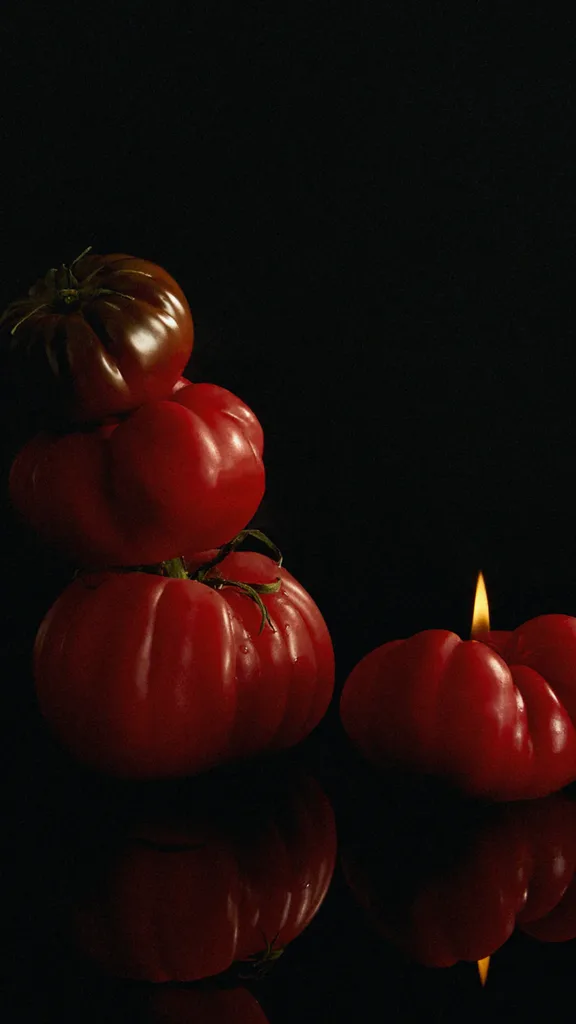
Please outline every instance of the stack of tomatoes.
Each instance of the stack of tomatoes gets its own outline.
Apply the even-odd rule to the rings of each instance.
[[[326,624],[312,599],[282,565],[278,550],[257,531],[246,529],[264,494],[263,431],[254,413],[235,395],[214,384],[195,384],[181,376],[191,355],[194,336],[192,316],[182,290],[167,272],[155,264],[124,254],[97,256],[87,249],[70,265],[52,270],[4,314],[0,328],[29,400],[41,394],[45,428],[25,443],[12,464],[9,484],[12,503],[40,538],[76,564],[77,574],[41,623],[34,648],[34,672],[40,709],[60,740],[82,761],[105,772],[128,777],[164,777],[196,773],[224,761],[291,746],[308,735],[324,715],[332,695],[334,678],[333,650]],[[270,555],[236,550],[249,539],[267,543]]]

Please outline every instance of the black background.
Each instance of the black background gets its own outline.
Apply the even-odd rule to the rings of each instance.
[[[96,252],[125,251],[161,263],[176,277],[189,299],[198,332],[189,375],[228,387],[253,407],[265,430],[268,492],[256,522],[279,543],[287,566],[313,594],[332,630],[338,663],[338,690],[357,658],[377,644],[433,626],[468,632],[476,571],[486,572],[494,628],[508,628],[544,611],[576,614],[576,542],[573,522],[574,376],[573,278],[576,213],[572,154],[574,141],[574,24],[541,7],[518,14],[516,7],[412,2],[376,5],[361,16],[339,4],[194,4],[185,15],[170,1],[150,8],[17,6],[4,19],[0,56],[1,298],[2,307],[51,266],[69,261],[90,243]],[[27,658],[38,621],[67,580],[66,571],[13,520],[3,496],[5,719],[10,763],[40,769]],[[382,964],[365,935],[366,977],[358,954],[347,999],[369,1011],[359,993]],[[326,994],[344,947],[317,954]],[[334,713],[324,726],[327,746],[338,728]],[[3,481],[12,454],[4,440]],[[22,792],[35,791],[29,770]]]

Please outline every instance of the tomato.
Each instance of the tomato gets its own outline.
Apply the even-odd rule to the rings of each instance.
[[[68,267],[54,268],[30,290],[28,297],[10,304],[0,323],[0,340],[4,347],[11,346],[11,361],[20,376],[21,392],[31,393],[30,403],[40,402],[47,412],[60,414],[74,422],[91,422],[129,411],[149,401],[167,397],[190,357],[195,333],[189,307],[180,287],[164,269],[146,260],[120,253],[101,256],[87,251]]]
[[[268,1024],[268,1020],[254,996],[244,988],[227,989],[173,988],[154,989],[149,996],[150,1024]]]
[[[456,807],[449,819],[442,821],[432,811],[418,832],[407,820],[405,809],[387,821],[386,833],[376,840],[373,820],[367,819],[343,845],[342,860],[345,878],[378,932],[418,962],[435,967],[450,967],[460,960],[475,961],[491,955],[507,941],[515,927],[543,941],[564,941],[576,937],[576,803],[556,795],[537,801],[509,804],[482,810],[463,838],[465,815]]]
[[[255,513],[264,493],[265,477],[262,459],[263,431],[254,414],[238,397],[216,385],[179,383],[170,399],[148,403],[123,419],[89,431],[61,434],[39,434],[23,447],[12,464],[9,483],[12,504],[45,542],[53,545],[80,566],[149,565],[178,556],[185,552],[221,546],[242,529]]]
[[[273,965],[283,949],[307,927],[324,901],[333,874],[336,852],[335,824],[331,805],[315,779],[300,775],[295,779],[279,779],[273,771],[273,785],[263,794],[257,781],[249,781],[250,789],[243,792],[232,782],[229,798],[210,807],[210,786],[206,796],[192,792],[187,812],[172,808],[166,813],[126,814],[118,832],[110,838],[99,835],[81,863],[73,899],[73,930],[81,950],[107,974],[152,982],[193,981],[221,974],[235,965],[235,976],[254,980]]]
[[[367,758],[377,765],[401,763],[417,771],[446,777],[468,794],[502,800],[529,799],[550,794],[576,779],[576,618],[564,615],[543,615],[525,623],[512,632],[498,631],[487,635],[487,642],[465,641],[446,630],[426,630],[404,641],[392,641],[366,655],[353,670],[345,683],[340,706],[342,722],[351,740]]]
[[[223,579],[265,585],[280,579],[280,590],[262,597],[270,618],[262,630],[261,610],[244,590],[230,585],[216,590],[206,583],[139,572],[100,572],[76,579],[60,596],[41,624],[35,644],[34,661],[37,693],[41,711],[58,736],[77,758],[107,773],[131,777],[163,777],[197,773],[221,762],[294,745],[310,733],[325,713],[333,692],[334,654],[326,624],[311,597],[291,575],[266,556],[249,552],[232,552],[216,567]]]

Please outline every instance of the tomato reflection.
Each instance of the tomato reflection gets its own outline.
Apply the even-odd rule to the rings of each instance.
[[[221,990],[160,988],[154,991],[150,997],[148,1024],[268,1024],[267,1019],[256,999],[244,988]]]
[[[227,783],[198,782],[168,808],[161,799],[155,811],[131,813],[99,854],[86,856],[75,908],[75,930],[81,950],[105,972],[121,977],[158,982],[198,980],[223,973],[234,965],[238,977],[254,977],[268,969],[284,948],[309,924],[324,900],[333,872],[336,850],[334,818],[330,803],[317,783],[309,777],[268,779],[259,784],[252,775]]]
[[[362,823],[343,845],[342,864],[347,883],[379,932],[415,960],[427,966],[448,967],[461,960],[478,961],[497,951],[517,928],[547,943],[576,938],[576,803],[565,796],[555,795],[536,801],[492,807],[454,802],[421,811],[412,818],[408,807],[396,804],[392,807],[374,804],[371,813],[365,805]],[[375,818],[382,827],[375,829]]]

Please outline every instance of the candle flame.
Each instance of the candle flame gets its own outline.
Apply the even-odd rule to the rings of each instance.
[[[472,638],[481,633],[489,631],[490,627],[489,607],[487,593],[483,573],[479,571],[477,582],[473,609],[471,633]]]
[[[482,986],[485,985],[489,967],[490,961],[490,956],[489,956],[477,961],[478,970]]]

